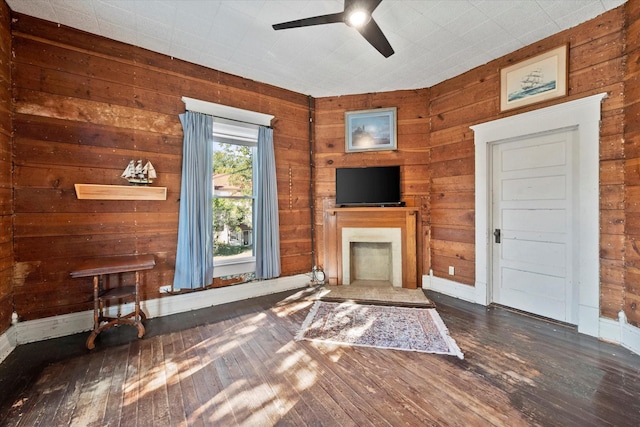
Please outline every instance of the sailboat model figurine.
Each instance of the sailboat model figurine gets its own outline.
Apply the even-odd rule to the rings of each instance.
[[[138,160],[137,163],[133,160],[131,160],[121,176],[126,179],[130,183],[134,185],[146,185],[151,184],[156,177],[157,177],[155,169],[149,160],[143,167],[142,160]]]

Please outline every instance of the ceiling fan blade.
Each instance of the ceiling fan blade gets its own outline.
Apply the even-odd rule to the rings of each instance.
[[[382,0],[345,0],[344,5],[344,10],[351,10],[351,8],[361,8],[367,10],[371,14],[375,10]]]
[[[344,22],[344,12],[339,12],[341,13],[330,14],[296,20],[272,25],[273,29],[277,30],[293,28],[310,26],[328,24],[333,23]]]
[[[374,47],[386,58],[394,54],[394,51],[390,44],[381,30],[373,18],[366,24],[366,25],[358,29],[357,29],[364,38]]]

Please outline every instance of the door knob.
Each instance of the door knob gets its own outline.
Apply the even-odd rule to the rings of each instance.
[[[495,229],[493,233],[493,234],[495,238],[495,243],[501,243],[501,230],[499,229]]]

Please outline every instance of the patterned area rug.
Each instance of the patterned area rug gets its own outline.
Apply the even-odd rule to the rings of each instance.
[[[316,301],[310,311],[295,339],[322,342],[343,345],[350,345],[441,354],[454,355],[463,360],[464,356],[435,309],[396,307],[356,304],[347,302],[343,303]]]

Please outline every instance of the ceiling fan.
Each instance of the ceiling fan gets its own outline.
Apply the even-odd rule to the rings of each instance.
[[[307,18],[276,24],[272,25],[275,30],[286,29],[342,22],[355,29],[375,48],[386,58],[394,54],[394,51],[383,33],[371,15],[382,0],[344,0],[344,11],[337,13],[324,15]]]

